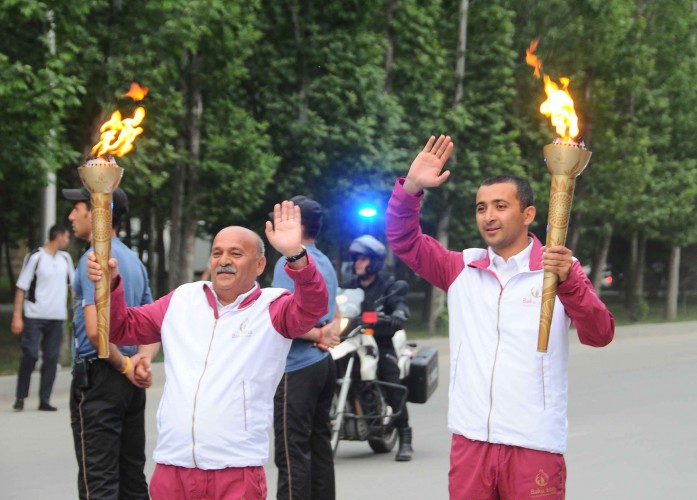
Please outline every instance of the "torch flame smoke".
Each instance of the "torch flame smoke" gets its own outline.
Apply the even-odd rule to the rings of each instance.
[[[570,80],[565,77],[560,78],[561,88],[546,74],[542,73],[542,62],[534,53],[539,45],[539,40],[534,40],[526,51],[526,63],[534,68],[534,73],[539,79],[541,72],[544,78],[544,86],[547,99],[540,107],[540,112],[544,115],[549,117],[556,130],[557,134],[565,140],[571,140],[579,134],[578,118],[574,109],[574,102],[567,90]]]
[[[135,111],[133,117],[123,119],[119,110],[114,111],[109,120],[100,127],[100,141],[92,148],[91,153],[100,156],[110,154],[121,157],[125,155],[133,149],[133,143],[136,137],[142,133],[143,129],[139,126],[145,117],[145,109],[139,106]],[[142,87],[134,82],[131,85],[130,91],[122,95],[130,97],[135,101],[141,100],[148,94],[148,87]]]

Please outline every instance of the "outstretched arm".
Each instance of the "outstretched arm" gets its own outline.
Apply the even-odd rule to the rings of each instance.
[[[439,186],[449,177],[450,171],[441,172],[454,147],[450,137],[441,135],[437,141],[433,135],[412,163],[407,178],[397,180],[386,211],[386,234],[390,245],[395,254],[415,272],[432,284],[446,291],[465,266],[462,253],[448,251],[436,240],[422,233],[419,221],[420,205],[424,188]]]

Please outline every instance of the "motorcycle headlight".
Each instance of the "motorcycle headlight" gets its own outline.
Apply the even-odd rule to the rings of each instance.
[[[342,317],[340,323],[340,332],[343,333],[345,329],[346,329],[348,325],[350,320],[346,317]]]

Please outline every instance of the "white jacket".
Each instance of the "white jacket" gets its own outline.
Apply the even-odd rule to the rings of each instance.
[[[543,277],[540,242],[532,235],[533,244],[527,269],[515,275],[503,286],[490,267],[487,249],[468,249],[463,252],[448,251],[434,239],[422,234],[419,224],[420,196],[408,195],[398,180],[388,205],[387,216],[387,236],[394,253],[427,281],[447,291],[450,339],[450,373],[448,426],[450,431],[474,440],[511,445],[557,453],[565,452],[567,437],[568,361],[568,342],[569,326],[573,320],[582,343],[598,347],[608,344],[614,336],[614,319],[594,292],[578,261],[574,261],[570,275],[559,287],[552,322],[548,353],[537,353],[537,345]]]
[[[206,281],[186,284],[150,305],[125,309],[121,283],[112,294],[111,328],[110,339],[117,342],[136,340],[139,345],[161,341],[164,349],[166,382],[157,414],[159,436],[154,453],[154,461],[161,464],[203,469],[215,469],[264,465],[268,458],[268,431],[273,421],[273,397],[283,373],[291,339],[307,332],[327,311],[327,294],[324,282],[312,263],[299,271],[286,270],[296,281],[296,291],[294,295],[283,289],[260,289],[257,285],[233,304],[218,310],[213,292]]]

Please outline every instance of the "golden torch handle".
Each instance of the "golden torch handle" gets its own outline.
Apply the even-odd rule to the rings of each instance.
[[[565,245],[575,184],[575,178],[570,178],[564,175],[552,175],[546,244],[547,247]],[[544,272],[541,312],[538,339],[538,352],[547,352],[553,314],[559,279],[555,273],[549,272]]]
[[[547,167],[552,175],[546,244],[548,246],[565,245],[576,178],[585,169],[592,153],[584,148],[555,144],[547,144],[544,148],[544,154]],[[538,352],[547,353],[551,325],[558,284],[558,275],[545,272],[543,280],[543,289],[538,339]]]
[[[110,292],[110,272],[108,263],[111,253],[112,213],[111,207],[112,201],[112,192],[108,193],[91,193],[92,215],[93,246],[96,259],[103,271],[102,276],[95,286],[95,302],[97,310],[98,330],[98,357],[103,358],[109,358],[109,352]]]

